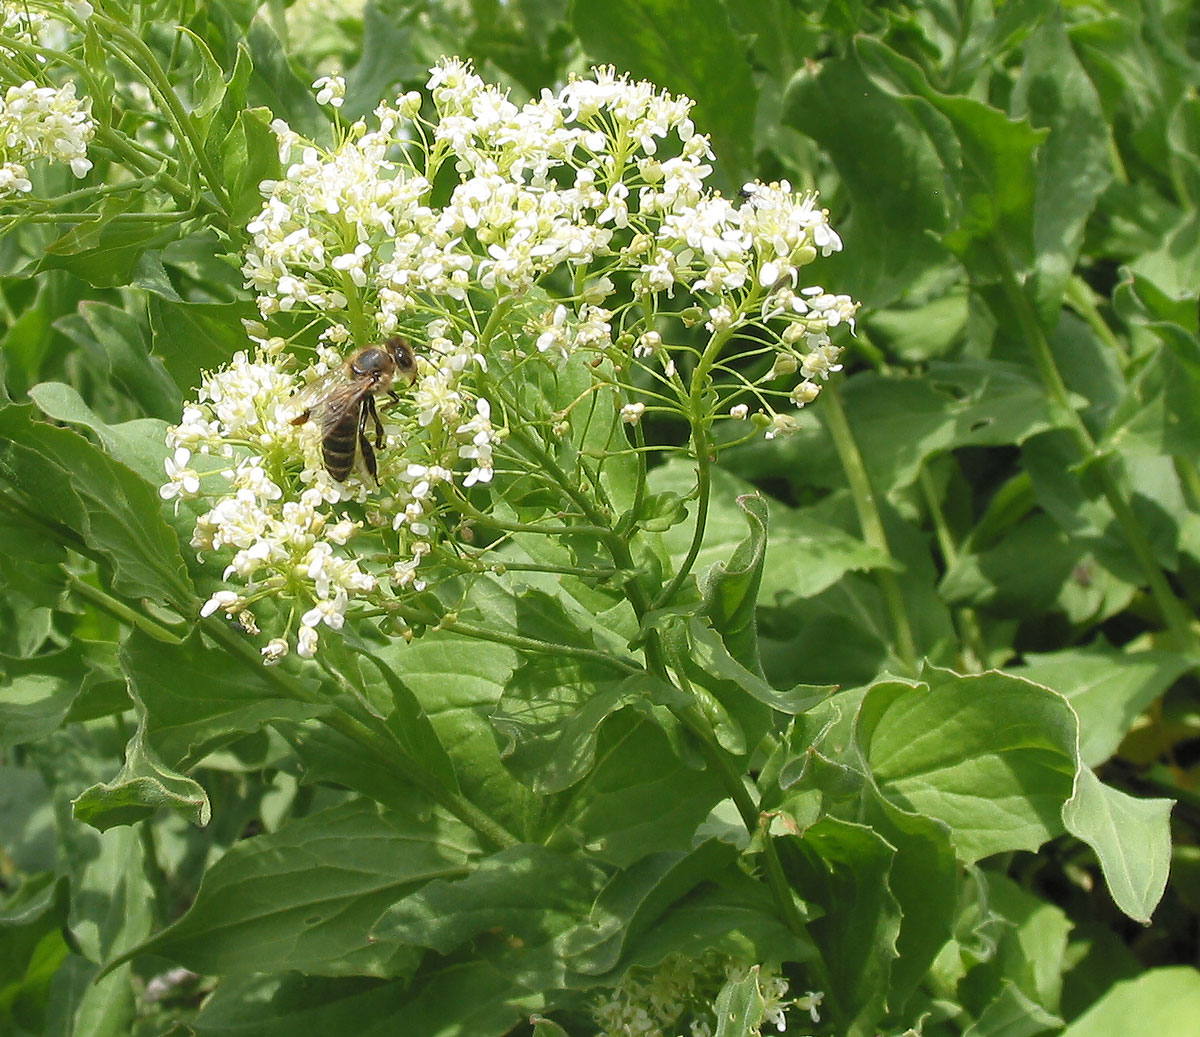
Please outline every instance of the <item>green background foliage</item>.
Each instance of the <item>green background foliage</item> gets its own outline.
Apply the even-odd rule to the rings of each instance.
[[[0,760],[0,1032],[19,1034],[591,1034],[588,1005],[630,969],[717,949],[745,961],[782,964],[794,992],[824,991],[820,1034],[1028,1035],[1199,1032],[1200,633],[1200,318],[1200,13],[1182,0],[1077,5],[676,0],[370,0],[364,5],[156,1],[130,15],[183,111],[179,167],[159,171],[99,140],[96,176],[123,161],[159,192],[118,191],[67,219],[0,213]],[[351,119],[397,88],[416,89],[440,54],[459,54],[521,101],[600,61],[694,98],[727,193],[752,177],[818,188],[847,247],[820,265],[821,284],[864,301],[845,367],[790,437],[729,447],[716,470],[695,579],[663,610],[634,616],[619,571],[600,578],[513,569],[478,581],[453,617],[409,642],[384,630],[351,631],[324,666],[269,668],[223,621],[194,619],[216,579],[187,546],[193,516],[159,501],[165,430],[201,376],[246,345],[240,320],[256,313],[236,266],[261,181],[279,174],[271,117],[315,133],[326,117],[307,86],[321,72],[344,69]],[[645,552],[626,564],[669,572],[687,556],[695,523],[695,466],[654,457],[639,511],[626,516]],[[516,538],[510,561],[572,570],[596,545]],[[743,978],[720,993],[721,1034],[754,1033],[757,989]],[[103,40],[90,34],[82,50],[96,106],[118,101]],[[695,692],[694,708],[641,662],[656,637]],[[649,442],[677,442],[679,428],[647,420]],[[711,740],[685,722],[695,707]]]

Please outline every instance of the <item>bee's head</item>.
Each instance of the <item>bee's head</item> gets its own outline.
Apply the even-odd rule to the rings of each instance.
[[[417,377],[417,365],[416,356],[409,342],[401,336],[394,336],[385,343],[385,347],[388,351],[396,365],[395,376],[411,384]]]

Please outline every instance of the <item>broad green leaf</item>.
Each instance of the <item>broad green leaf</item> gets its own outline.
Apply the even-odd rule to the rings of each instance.
[[[1013,1025],[1016,1018],[1040,1024],[1029,1033],[1040,1032],[1046,1024],[1044,1017],[1058,1012],[1072,922],[1060,908],[1028,892],[1001,874],[986,873],[987,910],[994,929],[995,943],[993,952],[971,968],[959,986],[961,1000],[976,1018],[975,1026],[980,1033],[1005,1033],[1004,1025]],[[1027,1014],[1021,1015],[1017,1006],[1025,1006]]]
[[[760,1032],[758,1024],[762,1021],[765,1004],[759,989],[758,980],[759,966],[755,965],[741,975],[734,975],[729,978],[719,993],[714,1006],[717,1022],[716,1037],[753,1037]]]
[[[222,144],[221,155],[221,167],[224,173],[224,185],[229,196],[231,219],[240,224],[246,223],[261,210],[263,200],[260,185],[263,181],[277,179],[280,173],[277,139],[269,128],[271,112],[264,108],[238,111],[236,120]]]
[[[132,1029],[135,1008],[130,969],[127,965],[101,979],[95,965],[133,947],[150,933],[156,912],[155,890],[151,883],[146,845],[141,831],[130,826],[101,833],[72,822],[70,799],[76,789],[110,771],[111,763],[102,757],[98,745],[90,733],[77,727],[58,732],[31,748],[48,787],[52,790],[64,857],[72,893],[67,927],[73,949],[91,965],[78,963],[85,979],[64,1009],[66,1032],[121,1037]]]
[[[830,263],[831,277],[841,270],[870,309],[882,307],[899,296],[917,278],[945,262],[946,254],[935,238],[949,227],[953,194],[942,156],[930,141],[920,118],[868,78],[854,51],[845,57],[830,58],[797,73],[789,86],[785,100],[784,121],[815,140],[832,161],[849,196],[851,215],[837,229],[854,245]]]
[[[794,843],[803,851],[793,883],[805,891],[806,899],[821,908],[825,914],[809,924],[809,932],[822,954],[832,986],[824,995],[839,1005],[846,1037],[874,1037],[888,997],[890,974],[897,955],[897,940],[901,923],[901,910],[891,890],[889,877],[897,851],[869,827],[826,817],[809,827]]]
[[[1118,907],[1134,920],[1147,924],[1165,889],[1170,865],[1171,844],[1169,818],[1174,801],[1169,799],[1136,799],[1101,782],[1088,767],[1079,771],[1074,795],[1063,809],[1063,822],[1071,833],[1088,844],[1097,855],[1109,890]]]
[[[1026,653],[1023,664],[1010,671],[1060,692],[1069,701],[1079,717],[1081,761],[1088,766],[1097,766],[1111,756],[1143,710],[1160,697],[1191,665],[1187,657],[1158,651],[1126,652],[1113,649],[1102,642],[1095,645],[1042,654]]]
[[[41,738],[57,728],[69,710],[78,689],[77,684],[59,675],[35,672],[17,676],[10,682],[0,687],[0,747],[5,749]]]
[[[0,912],[0,1026],[14,1026],[11,1010],[14,1003],[24,1009],[19,1013],[27,1019],[34,1014],[29,1006],[44,1000],[51,977],[67,953],[67,945],[61,934],[67,919],[68,893],[66,881],[49,873],[27,880],[9,893]]]
[[[75,389],[62,383],[43,382],[30,389],[30,397],[42,412],[52,419],[66,424],[81,425],[95,432],[106,454],[131,469],[148,482],[156,484],[164,480],[163,462],[166,455],[166,423],[156,419],[140,419],[115,425],[107,424],[84,402]]]
[[[836,690],[835,686],[798,685],[786,691],[777,691],[763,679],[746,668],[727,651],[724,643],[712,629],[693,617],[689,624],[691,652],[690,660],[707,676],[731,683],[738,689],[760,703],[780,712],[790,714],[804,712]]]
[[[669,907],[702,882],[713,879],[733,860],[733,848],[710,840],[689,853],[658,853],[649,855],[614,876],[597,895],[589,923],[571,933],[564,948],[573,968],[585,974],[600,975],[615,968],[631,942],[656,923]]]
[[[545,996],[515,987],[511,978],[485,962],[449,963],[422,977],[424,981],[412,989],[407,980],[381,983],[357,978],[334,980],[291,973],[284,975],[234,975],[226,978],[190,1025],[200,1037],[294,1037],[298,1031],[315,1033],[352,1033],[359,1037],[394,1037],[398,1032],[431,1037],[500,1037],[511,1032],[520,1019],[545,1006]]]
[[[102,202],[94,219],[84,220],[46,247],[36,266],[38,272],[65,270],[84,280],[95,288],[113,288],[130,284],[142,255],[147,251],[161,248],[181,235],[184,225],[182,221],[129,221],[121,219],[134,203],[132,199],[110,198]]]
[[[157,296],[150,296],[149,305],[153,351],[179,386],[189,392],[199,386],[204,372],[217,369],[227,363],[238,350],[248,350],[251,345],[239,321],[255,314],[253,307],[245,303],[175,303]]]
[[[950,827],[952,841],[961,859],[969,863],[998,852],[1035,848],[1062,831],[1061,808],[1071,795],[1075,768],[1076,723],[1074,715],[1062,697],[1023,679],[995,672],[966,676],[930,669],[928,685],[886,680],[873,686],[864,698],[856,723],[856,739],[883,794],[906,809],[943,821]]]
[[[246,90],[246,103],[248,108],[264,107],[275,113],[284,114],[293,130],[314,138],[328,123],[316,100],[307,80],[301,78],[292,66],[279,38],[265,19],[257,18],[251,23],[246,40],[252,61],[253,73]]]
[[[1012,983],[1006,980],[1000,993],[985,1009],[977,1020],[963,1032],[964,1037],[1034,1037],[1060,1027],[1063,1021],[1057,1016],[1048,1012]]]
[[[792,803],[808,789],[821,794],[820,814],[851,823],[864,823],[896,850],[889,873],[889,887],[901,912],[900,929],[896,943],[898,956],[893,965],[891,979],[892,997],[898,1004],[916,988],[951,935],[954,917],[958,907],[959,869],[946,827],[935,820],[903,810],[887,800],[861,770],[833,761],[802,739],[803,775],[798,785],[789,784]],[[788,810],[790,821],[799,823],[804,831],[811,823],[794,816],[786,798],[780,806]],[[787,777],[791,768],[784,766],[780,778]]]
[[[699,825],[708,817],[713,807],[728,795],[711,767],[701,769],[694,748],[684,759],[679,755],[690,747],[673,745],[662,728],[627,709],[607,723],[597,747],[597,764],[586,785],[586,794],[573,797],[560,823],[577,831],[577,838],[595,858],[626,868],[649,853],[688,850]]]
[[[1112,175],[1109,147],[1110,139],[1097,92],[1077,59],[1063,25],[1061,11],[1050,6],[1050,13],[1026,43],[1022,70],[1016,82],[1012,106],[1015,115],[1028,115],[1033,125],[1049,131],[1037,154],[1034,235],[1036,281],[1034,292],[1046,326],[1057,324],[1063,292],[1080,250],[1085,224]]]
[[[400,83],[408,83],[427,75],[427,67],[420,54],[419,25],[421,10],[416,6],[392,3],[387,0],[369,0],[363,11],[363,44],[359,60],[346,74],[347,88],[343,110],[349,118],[361,117],[375,108],[381,98],[388,97],[390,89]]]
[[[193,593],[176,536],[160,514],[161,501],[152,486],[73,431],[32,421],[30,407],[11,406],[0,410],[0,433],[6,441],[0,445],[0,478],[22,493],[31,506],[43,510],[50,522],[68,526],[93,550],[103,555],[115,570],[114,588],[128,597],[191,604]]]
[[[1153,1033],[1156,1037],[1191,1037],[1200,1027],[1200,973],[1192,966],[1177,966],[1149,970],[1135,978],[1119,982],[1080,1017],[1070,1023],[1062,1033],[1062,1037],[1109,1037],[1113,1034]]]
[[[894,566],[885,554],[806,512],[768,500],[770,534],[766,542],[758,600],[765,605],[783,597],[811,597],[836,583],[846,572]],[[695,564],[698,572],[708,566],[726,563],[746,538],[746,514],[736,502],[741,496],[755,493],[753,485],[717,467],[713,472],[712,500],[703,543]],[[653,470],[649,481],[656,490],[671,490],[686,495],[695,479],[690,467],[680,463],[669,463]],[[677,565],[686,554],[692,537],[687,526],[676,526],[664,534],[664,542]]]
[[[260,970],[264,963],[317,975],[389,976],[409,973],[420,956],[410,949],[391,942],[368,943],[371,924],[391,902],[430,879],[466,873],[477,850],[471,833],[457,821],[432,812],[384,810],[361,798],[285,824],[279,831],[240,842],[206,872],[198,894],[186,915],[158,935],[109,963],[109,967],[143,954],[163,955],[198,971],[225,974]]]
[[[875,72],[888,78],[913,109],[925,113],[921,117],[950,174],[959,209],[943,239],[977,277],[992,277],[1007,264],[1023,270],[1033,259],[1035,191],[1035,151],[1049,132],[1038,130],[973,97],[944,94],[934,88],[919,67],[871,37],[859,37],[856,48],[859,55]],[[953,147],[947,137],[947,131],[953,135]]]
[[[473,873],[459,881],[436,880],[392,905],[375,924],[370,938],[431,948],[446,955],[472,940],[475,951],[512,976],[515,982],[531,990],[558,988],[566,983],[566,966],[560,947],[562,935],[583,922],[604,879],[603,871],[582,859],[524,843],[484,859]]]
[[[807,934],[798,934],[789,929],[780,917],[778,906],[764,886],[741,871],[726,871],[719,876],[719,884],[704,883],[676,903],[648,929],[627,947],[619,968],[626,969],[630,967],[655,968],[672,954],[699,959],[716,948],[738,960],[750,962],[803,962],[813,958],[815,950]],[[800,917],[808,918],[807,905],[796,903]]]
[[[500,750],[506,765],[522,782],[543,793],[563,791],[583,778],[592,768],[602,725],[609,716],[645,695],[651,679],[634,677],[613,681],[611,671],[565,659],[536,658],[521,666],[513,675],[491,719],[504,743]]]
[[[589,55],[666,89],[692,98],[696,103],[693,115],[698,131],[711,134],[714,149],[723,166],[725,186],[732,191],[739,188],[753,166],[745,128],[753,124],[756,91],[749,66],[740,53],[745,47],[733,30],[726,7],[717,0],[574,0],[571,12],[572,24]]]
[[[177,26],[177,31],[186,35],[194,49],[194,54],[199,70],[193,82],[191,115],[193,119],[202,122],[219,107],[224,96],[226,87],[221,69],[204,39],[185,26]]]
[[[122,669],[140,711],[145,711],[147,740],[169,766],[189,769],[215,748],[276,720],[297,721],[320,716],[331,711],[328,702],[300,700],[275,673],[259,665],[256,659],[247,660],[219,650],[194,630],[179,646],[165,645],[134,629],[126,639],[120,651]],[[316,685],[310,680],[290,676],[289,682],[314,699]]]

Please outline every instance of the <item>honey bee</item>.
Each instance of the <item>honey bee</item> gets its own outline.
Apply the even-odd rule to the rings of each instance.
[[[384,429],[378,414],[375,399],[377,394],[388,392],[394,401],[400,399],[391,387],[397,378],[411,384],[417,376],[416,357],[409,343],[398,335],[383,343],[362,348],[349,357],[343,366],[312,385],[302,395],[313,401],[291,423],[299,426],[314,418],[319,422],[324,466],[331,476],[339,482],[345,481],[353,468],[356,452],[360,449],[367,472],[378,482],[376,457],[367,433],[368,422],[374,423],[376,448],[383,448]]]

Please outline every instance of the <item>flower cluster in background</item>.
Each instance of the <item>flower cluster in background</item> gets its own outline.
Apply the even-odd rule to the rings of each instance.
[[[68,165],[75,176],[81,178],[91,169],[92,163],[87,157],[87,145],[94,135],[95,123],[90,114],[87,100],[76,97],[74,84],[69,82],[60,87],[39,86],[31,80],[21,85],[9,87],[0,100],[0,197],[33,190],[26,165],[40,157]]]
[[[203,497],[210,506],[197,523],[194,547],[220,557],[231,585],[214,594],[205,609],[222,609],[257,632],[254,605],[265,596],[281,601],[286,619],[263,650],[268,659],[315,651],[318,625],[339,628],[353,602],[379,607],[425,585],[424,570],[440,557],[456,523],[442,521],[473,486],[491,482],[509,425],[517,421],[551,448],[567,427],[565,412],[529,414],[516,409],[514,384],[527,364],[580,370],[613,395],[619,422],[635,426],[649,413],[668,413],[691,422],[751,418],[770,438],[795,426],[785,409],[810,402],[840,362],[829,330],[854,321],[855,302],[801,281],[802,267],[842,246],[812,194],[794,194],[788,184],[748,184],[735,202],[706,187],[713,154],[690,120],[691,102],[600,68],[520,107],[455,58],[431,69],[428,99],[413,91],[378,106],[369,121],[341,122],[345,82],[333,73],[312,84],[330,113],[335,141],[328,147],[273,122],[285,173],[262,186],[265,204],[249,225],[243,271],[265,323],[252,332],[260,348],[210,378],[171,436],[165,498]],[[324,471],[315,424],[293,426],[306,387],[341,367],[354,351],[397,334],[411,338],[419,356],[416,382],[395,402],[379,399],[388,431],[376,482],[358,467],[343,486]],[[694,415],[696,379],[716,388],[712,413]],[[198,453],[225,457],[229,465],[201,476],[191,464]],[[504,457],[512,470],[531,465],[519,452]]]
[[[654,969],[631,969],[617,987],[607,992],[593,1005],[593,1016],[599,1029],[599,1037],[672,1037],[686,1033],[688,1037],[711,1037],[717,1030],[715,1003],[722,986],[729,982],[739,982],[754,974],[763,1010],[752,1032],[758,1034],[768,1024],[781,1034],[787,1030],[787,1011],[795,1006],[807,1012],[812,1022],[818,1022],[822,994],[812,992],[799,999],[787,999],[789,983],[775,968],[743,965],[715,951],[696,959],[672,954]]]

